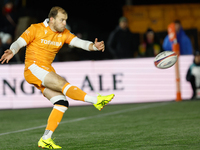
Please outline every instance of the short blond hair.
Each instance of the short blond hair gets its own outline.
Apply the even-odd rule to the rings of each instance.
[[[56,7],[52,7],[48,15],[49,20],[52,16],[54,19],[55,19],[59,11],[60,12],[64,14],[67,14],[67,12],[62,8],[58,6],[54,6]]]

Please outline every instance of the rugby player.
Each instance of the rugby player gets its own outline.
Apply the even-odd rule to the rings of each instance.
[[[72,85],[62,77],[57,74],[54,69],[51,65],[54,59],[56,54],[62,47],[64,43],[89,51],[104,51],[105,47],[103,41],[98,42],[97,37],[94,43],[89,41],[83,40],[72,34],[69,30],[65,28],[68,16],[66,12],[63,8],[56,6],[51,9],[49,13],[48,18],[43,23],[33,24],[14,42],[11,45],[9,49],[5,51],[0,60],[3,65],[4,62],[8,63],[11,58],[23,47],[26,46],[25,66],[24,73],[25,78],[28,83],[32,84],[40,90],[46,98],[52,102],[53,108],[49,116],[44,134],[43,135],[38,142],[38,146],[43,148],[54,149],[59,149],[62,147],[55,144],[51,137],[53,133],[58,126],[62,119],[63,115],[68,108],[68,102],[66,96],[72,99],[92,103],[99,111],[112,100],[115,94],[104,96],[98,95],[97,97],[91,96],[86,93],[77,87]]]

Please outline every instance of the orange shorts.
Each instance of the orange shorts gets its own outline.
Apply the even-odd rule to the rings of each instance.
[[[54,68],[50,65],[45,65],[37,63],[33,63],[25,66],[24,75],[25,79],[28,83],[33,85],[37,88],[41,90],[42,94],[45,88],[44,81],[45,76],[50,72],[52,71],[55,72]]]

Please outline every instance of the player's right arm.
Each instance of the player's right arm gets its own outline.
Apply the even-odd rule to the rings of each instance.
[[[1,62],[2,60],[1,64],[5,63],[4,62],[8,63],[11,58],[13,58],[14,55],[23,47],[27,45],[26,41],[22,38],[20,36],[16,41],[11,44],[10,49],[7,49],[2,56],[0,60]]]
[[[2,65],[4,62],[8,63],[10,59],[12,59],[15,54],[23,47],[27,45],[31,42],[33,41],[35,32],[35,28],[32,24],[16,41],[11,44],[10,48],[5,51],[0,60]]]

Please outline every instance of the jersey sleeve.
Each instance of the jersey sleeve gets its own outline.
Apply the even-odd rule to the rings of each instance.
[[[24,31],[20,37],[22,38],[26,41],[27,45],[33,41],[35,37],[36,30],[34,26],[35,25],[31,25],[28,29]]]
[[[73,34],[68,30],[66,33],[66,38],[65,43],[70,44],[71,40],[75,37],[77,36]]]

